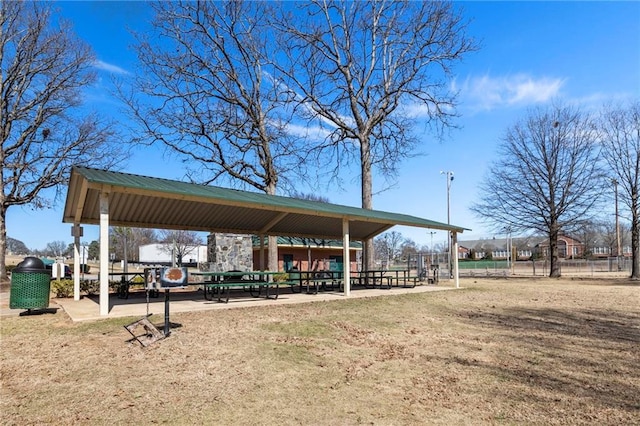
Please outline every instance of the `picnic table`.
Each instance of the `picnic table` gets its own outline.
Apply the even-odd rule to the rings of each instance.
[[[289,282],[292,283],[299,282],[300,293],[306,286],[306,292],[309,294],[317,294],[319,290],[332,290],[336,287],[341,290],[343,283],[343,271],[327,270],[321,270],[303,271],[293,270],[289,272]],[[292,291],[295,291],[292,286]]]
[[[406,269],[390,270],[371,270],[353,271],[352,276],[354,282],[367,288],[373,288],[378,287],[382,289],[389,289],[394,285],[399,286],[414,288],[421,277],[417,276],[413,276],[409,273],[412,271]]]
[[[362,285],[366,288],[374,288],[378,285],[382,290],[384,282],[389,290],[390,284],[386,278],[387,270],[362,270],[360,271],[355,271],[352,273],[354,281],[356,281],[360,285]]]
[[[404,288],[408,287],[412,288],[416,286],[417,282],[424,280],[419,276],[414,276],[410,275],[411,270],[404,269],[402,270],[394,270],[388,271],[386,278],[388,282],[388,286],[390,289],[394,282],[396,286],[400,286],[401,281]],[[399,275],[402,274],[402,276]]]
[[[268,280],[270,276],[279,274],[279,272],[261,271],[228,271],[224,272],[206,271],[192,273],[193,276],[201,276],[206,280],[202,282],[205,299],[213,301],[215,297],[218,302],[228,303],[232,289],[239,289],[244,291],[248,291],[251,296],[258,298],[262,296],[263,292],[266,299],[277,299],[280,282]]]
[[[120,277],[120,282],[117,289],[118,298],[123,299],[128,299],[131,285],[142,285],[149,293],[150,297],[158,297],[159,293],[157,289],[151,289],[146,285],[147,281],[147,275],[151,269],[146,268],[142,271],[130,272],[114,272],[108,273],[109,277]],[[135,280],[138,276],[141,280]]]

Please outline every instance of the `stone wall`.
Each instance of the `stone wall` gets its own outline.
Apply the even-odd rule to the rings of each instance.
[[[207,238],[208,252],[208,271],[221,272],[233,270],[248,271],[252,270],[253,266],[253,257],[251,236],[247,235],[229,234],[209,234]]]

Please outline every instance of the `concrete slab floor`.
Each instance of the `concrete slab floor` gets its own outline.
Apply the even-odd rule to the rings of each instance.
[[[316,294],[298,293],[293,293],[288,289],[281,290],[277,299],[254,298],[243,292],[232,293],[228,303],[221,303],[216,300],[206,300],[202,290],[189,288],[185,290],[172,290],[169,295],[169,313],[241,308],[247,307],[291,304],[321,301],[342,300],[346,298],[343,293],[335,291],[321,291]],[[132,292],[128,299],[119,299],[116,294],[110,294],[109,300],[110,306],[109,313],[106,317],[99,314],[99,296],[84,296],[76,302],[73,298],[51,299],[49,310],[61,309],[74,321],[94,321],[108,318],[127,317],[139,317],[144,316],[148,313],[156,315],[164,315],[165,293],[161,290],[158,298],[149,298],[148,307],[145,292]],[[454,286],[438,285],[420,285],[413,288],[394,287],[390,289],[353,289],[349,298],[357,298],[419,293],[437,291],[456,290]],[[26,313],[26,309],[9,309],[9,292],[0,292],[0,317],[15,316]]]

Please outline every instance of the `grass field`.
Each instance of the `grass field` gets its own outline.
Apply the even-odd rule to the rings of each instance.
[[[489,424],[522,425],[640,425],[640,285],[621,279],[583,280],[518,279],[500,280],[464,279],[463,290],[303,304],[172,314],[171,320],[181,324],[170,337],[145,348],[127,341],[130,336],[123,327],[134,318],[73,324],[64,313],[1,319],[0,416],[4,425],[88,424],[357,425],[412,425],[416,424],[469,425]]]

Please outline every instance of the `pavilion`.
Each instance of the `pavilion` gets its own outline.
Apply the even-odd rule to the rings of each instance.
[[[100,315],[109,315],[109,278],[108,273],[109,251],[109,226],[186,230],[258,235],[263,243],[265,235],[336,239],[343,241],[345,289],[345,297],[350,295],[350,283],[349,240],[363,241],[381,234],[396,225],[400,225],[448,231],[452,234],[453,254],[458,252],[457,234],[463,232],[466,228],[401,214],[231,189],[137,175],[74,166],[71,172],[64,212],[63,222],[73,224],[72,231],[74,238],[74,299],[80,299],[80,267],[79,250],[82,233],[81,223],[100,226],[100,294],[99,299]],[[453,266],[455,285],[459,287],[458,262],[454,255]],[[262,243],[260,264],[264,265],[264,248]]]

